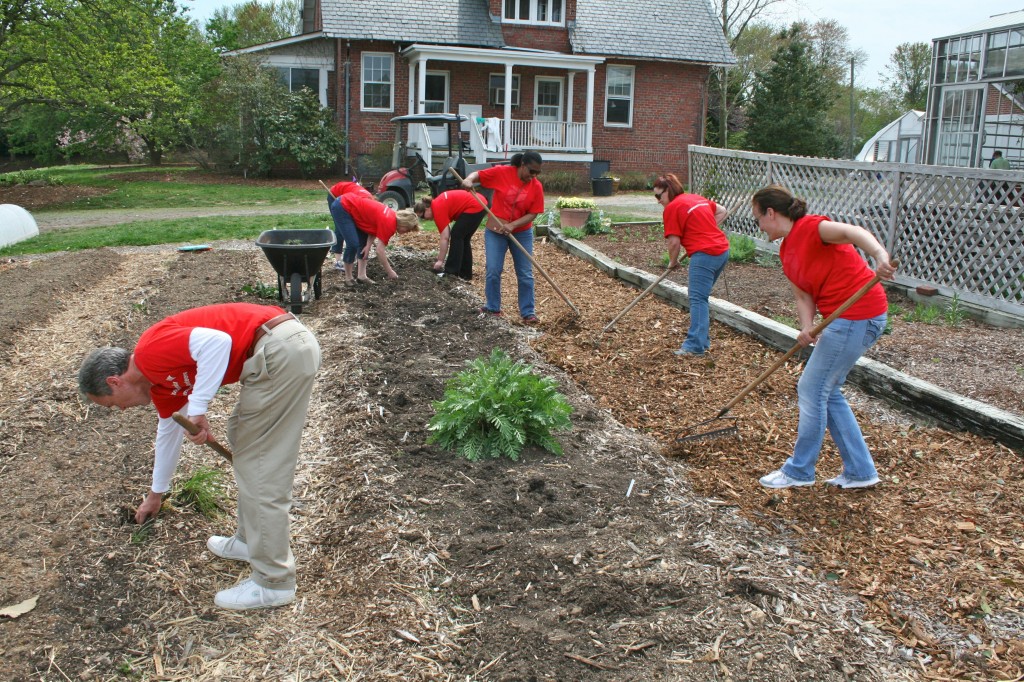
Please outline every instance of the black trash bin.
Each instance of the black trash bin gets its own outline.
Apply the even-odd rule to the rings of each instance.
[[[592,179],[592,192],[594,196],[611,196],[614,192],[613,179],[610,177],[599,177]]]

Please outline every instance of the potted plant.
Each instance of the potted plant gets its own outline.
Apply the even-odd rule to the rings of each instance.
[[[583,227],[586,223],[592,211],[597,208],[594,200],[578,197],[560,197],[554,205],[559,211],[561,227]]]

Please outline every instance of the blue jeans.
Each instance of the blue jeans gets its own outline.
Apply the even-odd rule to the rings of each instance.
[[[354,263],[360,242],[360,233],[351,216],[344,208],[339,200],[334,200],[330,205],[330,211],[335,224],[335,232],[338,245],[344,244],[343,263]],[[361,243],[365,246],[365,240]],[[341,252],[340,248],[336,253]]]
[[[533,250],[533,229],[529,229],[507,236],[498,234],[491,230],[485,230],[485,254],[486,258],[485,281],[486,309],[491,312],[501,312],[501,279],[504,266],[506,252],[510,250],[518,283],[518,303],[521,316],[526,317],[535,314],[534,280],[531,261],[520,249],[510,244],[509,239],[516,239],[532,256]]]
[[[698,355],[705,353],[710,347],[709,329],[710,315],[708,299],[715,283],[727,264],[730,252],[726,250],[722,255],[711,255],[701,252],[696,252],[690,257],[688,269],[688,291],[690,314],[690,326],[686,338],[681,347],[681,351]]]
[[[342,254],[344,247],[344,241],[342,236],[336,226],[335,230],[336,240],[335,244],[331,246],[330,253],[337,254]],[[327,195],[327,201],[330,211],[330,208],[336,199],[329,193]]]
[[[877,475],[874,463],[853,413],[840,390],[850,370],[856,362],[878,339],[885,329],[887,316],[884,314],[874,318],[863,320],[836,319],[820,334],[798,384],[799,413],[798,432],[793,454],[782,467],[784,474],[801,481],[813,481],[826,426],[839,451],[843,464],[843,471],[850,480],[869,480]]]

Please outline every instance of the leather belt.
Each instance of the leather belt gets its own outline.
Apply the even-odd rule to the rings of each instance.
[[[251,357],[255,350],[257,343],[271,330],[277,326],[285,322],[298,319],[294,314],[287,312],[270,319],[258,327],[255,331],[252,342],[247,353],[247,357]]]

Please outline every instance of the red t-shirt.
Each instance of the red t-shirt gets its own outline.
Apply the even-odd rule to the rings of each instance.
[[[537,178],[532,177],[524,183],[518,178],[518,168],[510,165],[492,166],[479,172],[480,185],[494,190],[491,206],[492,213],[504,222],[512,222],[529,213],[538,214],[544,212],[544,199],[543,186]],[[514,230],[518,232],[528,230],[532,225],[532,221]]]
[[[790,281],[801,290],[811,295],[819,312],[826,317],[842,305],[853,294],[873,278],[874,274],[852,244],[828,244],[822,241],[819,232],[820,223],[829,218],[818,215],[807,215],[795,222],[790,232],[781,243],[779,252],[785,274]],[[880,282],[870,289],[863,297],[840,316],[844,319],[855,320],[871,319],[887,312],[887,297]]]
[[[342,205],[352,218],[357,228],[379,239],[386,246],[397,230],[397,217],[396,212],[374,199],[353,193],[341,195],[340,200]]]
[[[450,223],[458,218],[464,213],[476,214],[485,211],[479,201],[468,190],[449,190],[439,195],[432,200],[431,207],[434,222],[441,233]],[[487,201],[481,197],[480,201]]]
[[[146,330],[140,338],[133,352],[133,360],[136,366],[153,385],[150,390],[151,397],[160,417],[166,418],[186,404],[196,378],[197,366],[189,351],[190,334],[194,328],[201,327],[225,332],[231,336],[232,344],[229,362],[221,385],[227,385],[238,381],[257,328],[263,323],[285,312],[279,307],[245,303],[233,303],[207,306],[188,310],[166,318]]]
[[[373,198],[373,195],[363,186],[355,182],[341,181],[330,188],[331,195],[336,198],[346,194],[354,194]]]
[[[676,196],[663,210],[664,234],[666,238],[672,235],[678,236],[686,255],[690,257],[695,253],[700,252],[710,255],[720,255],[729,249],[729,241],[724,232],[718,227],[715,217],[717,206],[714,202],[699,195],[686,193]]]

